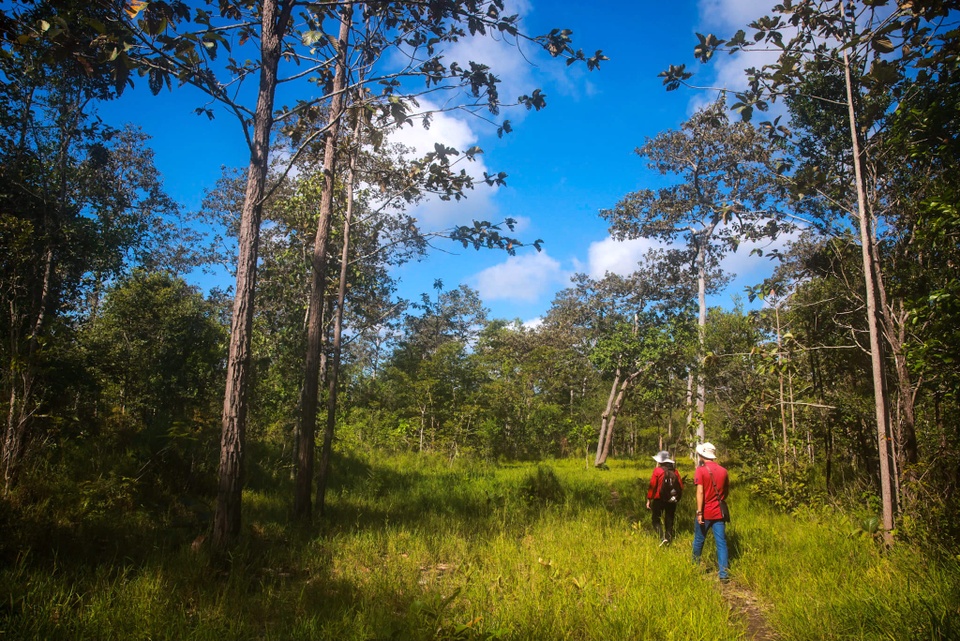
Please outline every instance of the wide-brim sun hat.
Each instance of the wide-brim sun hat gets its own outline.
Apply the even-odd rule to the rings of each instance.
[[[696,451],[698,455],[704,458],[712,460],[716,458],[716,448],[712,443],[707,442],[696,445]]]
[[[656,462],[661,464],[666,463],[675,463],[674,459],[671,459],[668,451],[664,450],[659,452],[654,456],[652,457]]]

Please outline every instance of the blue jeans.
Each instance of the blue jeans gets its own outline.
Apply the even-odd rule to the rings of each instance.
[[[693,559],[694,563],[698,563],[704,546],[707,531],[712,530],[716,546],[719,571],[719,577],[722,579],[728,579],[728,552],[725,531],[725,522],[718,520],[705,520],[703,526],[695,521],[693,548]]]

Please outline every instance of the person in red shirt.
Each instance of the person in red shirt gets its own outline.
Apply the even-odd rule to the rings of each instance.
[[[668,451],[661,451],[652,458],[658,463],[651,476],[647,493],[646,508],[652,510],[652,522],[654,529],[661,541],[661,545],[669,544],[674,539],[674,527],[675,511],[683,490],[682,481],[675,469],[675,461],[671,459]],[[664,480],[668,480],[665,487]],[[663,516],[663,524],[660,523]]]
[[[696,487],[697,507],[693,547],[693,559],[695,563],[699,562],[708,531],[712,531],[716,547],[720,580],[725,581],[729,580],[728,569],[728,552],[725,534],[726,520],[721,511],[720,500],[726,501],[728,492],[728,477],[726,469],[716,463],[716,449],[710,442],[697,445],[698,465],[694,479]]]

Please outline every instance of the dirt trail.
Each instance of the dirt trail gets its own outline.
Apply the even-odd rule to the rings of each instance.
[[[740,618],[745,622],[747,630],[747,639],[754,641],[778,641],[780,638],[767,622],[765,610],[768,606],[762,603],[759,597],[746,587],[731,581],[722,585],[722,594],[736,617]]]

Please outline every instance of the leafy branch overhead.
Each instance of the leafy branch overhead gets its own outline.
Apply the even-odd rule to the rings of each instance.
[[[709,63],[716,53],[776,52],[776,63],[746,69],[747,89],[732,92],[737,99],[730,107],[748,122],[756,111],[765,112],[773,101],[786,97],[806,78],[828,67],[840,68],[840,52],[845,50],[861,57],[866,70],[859,78],[859,89],[865,97],[902,94],[899,87],[905,83],[935,78],[944,61],[956,55],[955,37],[941,25],[956,8],[945,2],[926,0],[893,3],[889,0],[872,0],[859,7],[852,3],[799,0],[786,0],[774,7],[774,14],[761,17],[749,23],[748,30],[739,30],[727,40],[712,34],[698,34],[692,54],[701,63]],[[695,74],[684,64],[672,65],[658,75],[669,92],[689,84]]]
[[[494,224],[487,221],[474,221],[472,225],[463,225],[455,227],[450,233],[449,238],[454,241],[461,243],[464,248],[472,247],[477,250],[484,248],[505,250],[511,255],[515,255],[517,248],[527,245],[517,238],[503,234],[502,226],[506,226],[509,231],[513,233],[517,221],[509,217],[499,224]],[[543,239],[538,239],[529,244],[535,248],[538,252],[542,250]]]

